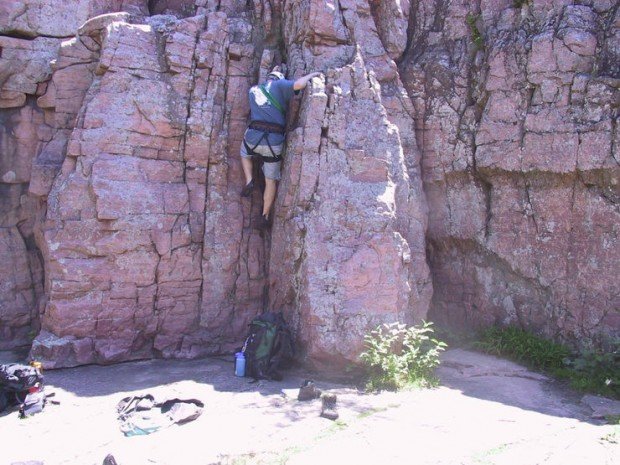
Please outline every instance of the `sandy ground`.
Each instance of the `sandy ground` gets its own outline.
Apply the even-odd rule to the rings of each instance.
[[[282,382],[262,381],[255,383],[234,376],[232,358],[185,361],[142,361],[104,367],[90,366],[44,372],[48,392],[54,392],[59,405],[49,404],[42,413],[22,420],[15,411],[0,413],[1,464],[101,465],[106,455],[112,454],[119,465],[268,464],[307,465],[355,464],[476,465],[492,464],[547,465],[620,465],[620,426],[605,424],[604,413],[620,413],[620,403],[581,395],[557,388],[553,382],[514,363],[481,354],[457,349],[448,351],[438,372],[442,385],[436,389],[395,393],[366,394],[351,386],[332,383],[298,370],[288,373]],[[192,422],[163,429],[146,436],[125,437],[120,430],[115,407],[123,397],[151,392],[157,398],[197,398],[205,404],[202,415]],[[311,377],[322,390],[337,394],[340,419],[333,421],[320,417],[321,400],[302,402],[295,400],[302,380]],[[8,354],[0,354],[2,364],[10,361]]]

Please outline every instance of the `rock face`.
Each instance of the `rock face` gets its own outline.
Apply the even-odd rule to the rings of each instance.
[[[426,316],[432,291],[425,253],[426,203],[422,189],[417,148],[413,131],[412,105],[398,77],[395,64],[386,51],[396,47],[384,47],[374,22],[370,6],[365,2],[341,2],[341,11],[331,11],[313,2],[293,2],[293,9],[309,12],[308,18],[284,17],[284,37],[292,69],[327,69],[325,83],[316,82],[302,102],[297,126],[289,134],[288,163],[276,206],[276,220],[272,237],[269,279],[272,304],[287,311],[311,360],[317,364],[334,367],[335,362],[354,362],[362,347],[364,333],[381,323],[391,321],[418,322]]]
[[[429,318],[457,327],[496,324],[515,324],[570,341],[596,340],[603,342],[618,334],[620,301],[615,279],[620,265],[619,231],[619,161],[617,124],[619,103],[620,13],[618,5],[608,1],[576,2],[565,1],[519,2],[505,1],[482,1],[474,8],[467,2],[418,2],[411,46],[399,67],[416,107],[418,141],[424,154],[423,173],[430,211],[427,240],[435,290]]]
[[[461,329],[496,324],[518,324],[564,340],[603,343],[620,328],[616,277],[620,262],[618,243],[618,110],[620,98],[620,12],[615,2],[416,1],[314,0],[81,1],[69,8],[65,2],[3,2],[0,8],[0,258],[0,349],[28,345],[35,335],[31,353],[51,367],[155,357],[192,357],[231,350],[241,345],[248,322],[264,308],[282,310],[296,332],[304,358],[318,367],[336,369],[357,361],[365,332],[383,322],[432,320]],[[270,232],[253,228],[262,203],[259,191],[250,200],[238,197],[243,179],[238,153],[247,121],[249,87],[284,59],[291,77],[323,71],[290,106],[286,158]]]
[[[17,35],[24,37],[35,37],[40,36],[65,38],[74,36],[79,26],[90,18],[110,12],[123,11],[139,15],[148,14],[147,2],[140,0],[74,0],[69,4],[64,0],[4,0],[0,6],[0,34]]]

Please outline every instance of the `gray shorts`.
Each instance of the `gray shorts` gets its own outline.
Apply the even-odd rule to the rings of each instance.
[[[281,161],[276,162],[264,162],[262,169],[266,178],[274,180],[281,180]],[[258,145],[253,151],[267,157],[273,157],[273,154],[277,155],[282,155],[283,149],[283,144],[278,145],[274,145],[270,148],[274,151],[272,152],[268,145]],[[240,156],[247,159],[253,159],[252,155],[248,154],[244,143],[242,142],[240,150]],[[253,148],[251,144],[249,148]]]

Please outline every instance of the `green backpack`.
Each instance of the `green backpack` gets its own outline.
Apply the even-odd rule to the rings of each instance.
[[[292,361],[294,354],[294,347],[291,332],[284,320],[282,313],[265,312],[252,320],[244,346],[242,350],[245,357],[245,376],[257,379],[267,379],[278,380],[282,379],[279,369],[288,367]]]

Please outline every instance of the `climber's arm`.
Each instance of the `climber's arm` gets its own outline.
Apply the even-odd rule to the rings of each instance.
[[[320,75],[322,73],[318,72],[315,72],[308,74],[296,80],[295,80],[293,88],[297,91],[298,90],[304,89],[307,85],[307,84],[311,79]]]

